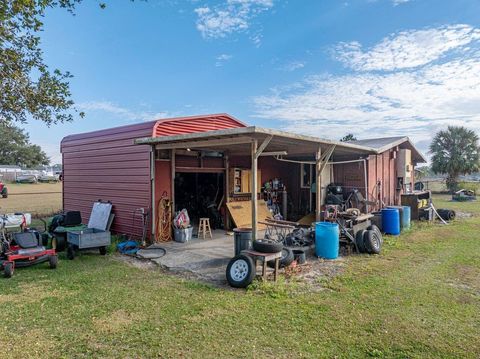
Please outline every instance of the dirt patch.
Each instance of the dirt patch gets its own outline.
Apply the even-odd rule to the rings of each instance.
[[[455,269],[455,274],[456,280],[449,283],[454,287],[469,291],[473,291],[475,295],[480,295],[480,272],[478,268],[472,266],[466,265],[457,265]]]
[[[12,340],[11,336],[7,336],[0,338],[0,346],[5,357],[16,358],[31,358],[36,357],[38,358],[45,357],[46,353],[53,353],[55,350],[56,343],[48,338],[43,329],[37,328],[25,331],[21,337],[21,341]],[[28,348],[28,355],[26,355],[26,348]]]
[[[70,295],[74,294],[73,292],[69,292],[65,290],[60,290],[48,288],[48,286],[39,282],[33,283],[23,283],[19,285],[20,289],[20,293],[10,294],[2,294],[0,297],[0,304],[13,302],[18,303],[22,303],[22,305],[25,305],[34,303],[39,302],[47,298],[63,298]]]
[[[313,256],[308,256],[306,264],[300,266],[294,265],[285,269],[285,275],[287,280],[294,281],[298,283],[304,283],[312,289],[316,291],[326,289],[323,284],[327,281],[344,272],[346,261],[345,257],[340,257],[335,260],[330,260],[320,259]]]
[[[92,320],[94,325],[96,329],[103,333],[117,333],[129,329],[130,325],[139,319],[134,313],[129,313],[121,309],[111,313],[111,315],[100,318],[93,318]]]
[[[444,282],[448,285],[458,290],[457,302],[463,304],[472,304],[478,301],[480,297],[480,272],[478,268],[471,266],[458,264],[452,272],[452,277]]]
[[[113,259],[123,263],[125,263],[133,267],[144,270],[155,270],[159,269],[159,267],[156,263],[151,260],[147,259],[142,259],[132,256],[118,254],[111,257],[113,258]]]
[[[467,219],[473,217],[473,214],[471,213],[465,212],[461,212],[457,211],[456,214],[456,218],[459,219]]]

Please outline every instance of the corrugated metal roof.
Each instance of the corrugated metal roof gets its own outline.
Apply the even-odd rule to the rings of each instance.
[[[377,150],[389,145],[392,145],[392,147],[399,141],[404,140],[408,140],[408,138],[404,136],[396,136],[398,137],[393,137],[375,138],[352,141],[347,142],[349,143],[356,144],[372,148],[377,149]]]
[[[378,153],[382,153],[395,147],[400,145],[400,148],[408,148],[412,150],[413,157],[416,162],[421,163],[426,163],[427,161],[423,155],[415,146],[412,141],[408,137],[404,136],[397,136],[393,137],[375,138],[347,142],[349,143],[375,149]]]
[[[216,114],[212,115],[206,115],[160,120],[156,123],[153,129],[152,137],[157,137],[177,135],[192,133],[206,132],[233,128],[246,127],[246,125],[228,114]]]

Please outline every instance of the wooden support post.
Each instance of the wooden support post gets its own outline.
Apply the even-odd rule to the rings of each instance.
[[[252,215],[252,240],[257,240],[257,227],[258,217],[257,208],[258,204],[257,195],[258,190],[257,173],[258,162],[257,151],[258,142],[256,139],[252,141],[251,148],[251,187],[252,191],[251,195]]]
[[[225,187],[224,191],[225,197],[225,204],[229,203],[230,195],[229,190],[230,186],[230,182],[229,175],[230,171],[229,160],[229,156],[225,155],[224,159],[225,175],[225,179],[224,183]],[[226,210],[225,213],[224,221],[226,229],[230,229],[230,218],[228,210]]]
[[[322,152],[320,147],[319,147],[316,154],[316,208],[316,221],[320,221],[321,219],[321,179],[322,157]]]
[[[176,163],[175,159],[176,151],[177,150],[173,149],[171,151],[171,201],[172,207],[171,205],[172,211],[172,216],[176,215],[175,214],[175,181],[176,167]]]
[[[155,187],[156,183],[155,178],[156,154],[155,146],[151,146],[150,159],[150,163],[151,183],[150,182],[151,197],[151,239],[155,240],[156,236],[156,224],[155,226],[156,220],[157,212],[156,204]]]

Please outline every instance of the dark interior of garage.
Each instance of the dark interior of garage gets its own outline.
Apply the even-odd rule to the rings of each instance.
[[[224,221],[221,212],[225,198],[224,185],[224,173],[187,173],[177,172],[175,178],[175,210],[178,211],[186,208],[190,217],[191,223],[195,225],[199,223],[199,218],[209,218],[212,229],[224,229]]]

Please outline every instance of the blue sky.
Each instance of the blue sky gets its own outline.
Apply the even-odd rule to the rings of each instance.
[[[100,10],[97,1],[86,1],[78,6],[74,16],[60,9],[48,10],[42,40],[46,63],[51,67],[69,71],[75,76],[71,82],[72,95],[78,109],[86,112],[86,117],[70,124],[56,125],[49,128],[33,121],[27,125],[33,143],[40,143],[55,163],[60,161],[59,144],[62,136],[164,117],[226,112],[250,124],[281,129],[336,139],[350,132],[360,138],[408,135],[425,151],[434,132],[451,124],[461,124],[480,132],[480,3],[475,0],[386,0],[328,1],[244,0],[140,1],[108,0],[106,10]]]

